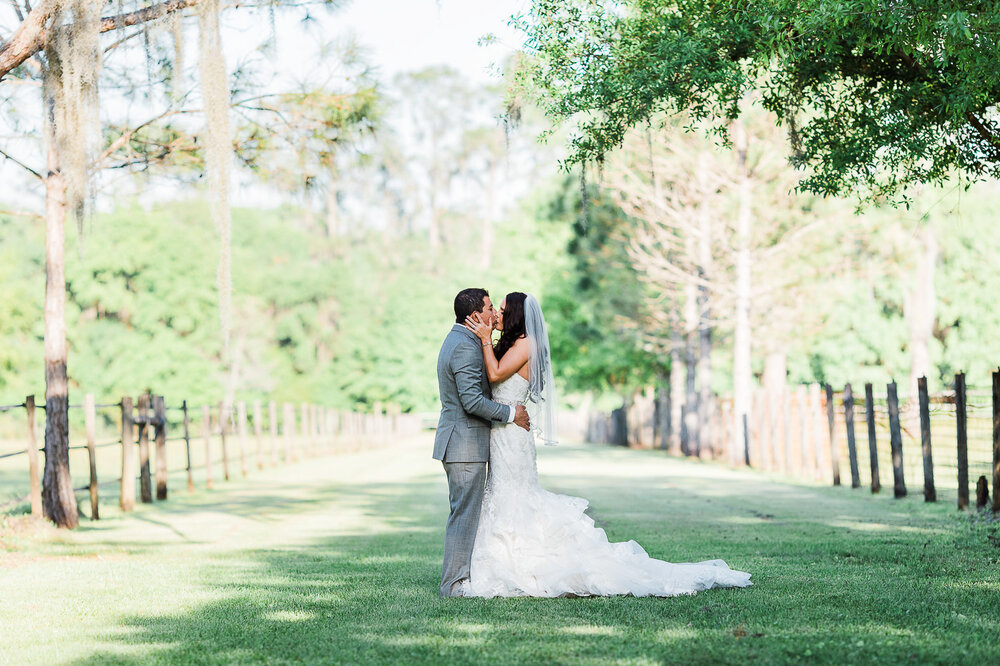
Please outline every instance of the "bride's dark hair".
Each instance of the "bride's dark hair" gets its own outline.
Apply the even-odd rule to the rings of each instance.
[[[527,294],[520,292],[512,292],[506,295],[503,316],[503,330],[500,338],[494,350],[495,356],[498,361],[512,347],[517,340],[525,335],[525,327],[524,304]]]

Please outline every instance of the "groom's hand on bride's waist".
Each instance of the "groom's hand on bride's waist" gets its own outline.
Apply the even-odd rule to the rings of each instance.
[[[526,430],[530,430],[530,422],[526,408],[522,405],[516,405],[515,408],[514,424],[519,426]]]

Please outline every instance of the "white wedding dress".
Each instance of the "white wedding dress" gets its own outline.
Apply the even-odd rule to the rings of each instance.
[[[676,564],[650,558],[636,541],[612,543],[584,512],[589,503],[585,499],[548,492],[539,486],[533,435],[514,424],[494,425],[491,435],[489,473],[473,554],[466,596],[485,597],[529,596],[534,597],[631,595],[638,596],[670,596],[694,593],[714,587],[743,587],[751,585],[749,573],[731,570],[723,560]],[[493,400],[505,404],[524,404],[530,383],[517,374],[493,387]]]

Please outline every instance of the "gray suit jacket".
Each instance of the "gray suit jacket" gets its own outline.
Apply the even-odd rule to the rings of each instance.
[[[513,407],[493,402],[482,355],[481,342],[473,333],[460,324],[455,324],[442,345],[438,358],[437,371],[442,408],[435,437],[433,458],[447,462],[489,462],[490,422],[508,422]]]

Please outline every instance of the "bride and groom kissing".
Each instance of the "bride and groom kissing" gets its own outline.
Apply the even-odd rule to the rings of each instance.
[[[486,289],[463,289],[454,299],[455,323],[442,344],[437,364],[441,412],[434,440],[433,458],[442,461],[448,484],[450,512],[445,531],[444,558],[440,592],[441,597],[667,596],[690,594],[713,587],[744,587],[750,585],[750,573],[731,570],[723,560],[676,564],[652,559],[636,541],[612,542],[585,512],[589,504],[585,499],[549,492],[540,487],[536,463],[535,436],[547,444],[556,444],[556,398],[547,331],[538,299],[522,292],[509,292],[496,311]],[[494,345],[493,330],[502,332]]]

